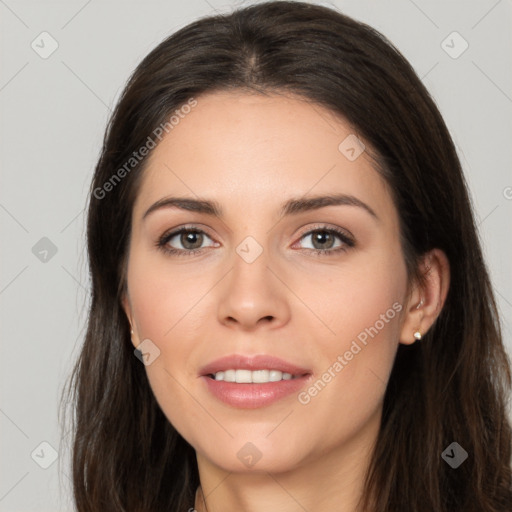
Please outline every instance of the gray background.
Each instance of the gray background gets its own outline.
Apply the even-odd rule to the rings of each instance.
[[[107,120],[127,78],[142,58],[169,34],[200,16],[218,11],[225,12],[248,2],[226,2],[219,0],[189,0],[185,2],[100,0],[32,1],[0,0],[1,67],[0,82],[2,186],[0,190],[1,257],[0,292],[1,337],[2,344],[0,414],[0,511],[50,511],[71,510],[67,434],[60,430],[57,414],[59,397],[65,380],[78,353],[86,319],[89,286],[84,247],[85,199]],[[379,29],[403,52],[431,92],[455,140],[468,179],[484,248],[501,311],[508,352],[512,353],[511,326],[512,313],[511,260],[512,178],[511,171],[512,111],[511,0],[447,1],[398,0],[394,1],[332,1],[339,10]],[[45,60],[30,46],[34,40],[39,52],[50,49],[50,40],[38,36],[45,30],[58,42],[58,49]],[[455,59],[465,41],[449,34],[456,30],[470,47]],[[53,253],[45,237],[50,240],[57,252]]]

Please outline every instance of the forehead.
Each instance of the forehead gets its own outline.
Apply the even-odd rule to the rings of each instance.
[[[340,116],[317,104],[299,97],[235,92],[216,92],[197,97],[197,105],[181,118],[150,154],[138,194],[135,209],[138,213],[167,194],[214,198],[221,204],[228,204],[245,210],[277,207],[288,197],[337,192],[350,194],[373,204],[376,210],[386,211],[394,207],[386,184],[375,168],[366,150],[356,157],[362,149],[354,129]]]

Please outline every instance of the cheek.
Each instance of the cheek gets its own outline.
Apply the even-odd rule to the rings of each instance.
[[[158,404],[173,426],[191,443],[195,440],[188,437],[194,430],[190,425],[204,423],[204,411],[191,400],[191,386],[197,377],[197,369],[192,363],[191,354],[194,350],[195,342],[201,335],[201,326],[205,326],[206,319],[199,301],[204,298],[213,285],[200,276],[196,278],[166,264],[155,262],[155,258],[148,258],[141,254],[137,254],[131,259],[128,276],[130,298],[133,314],[136,319],[139,341],[149,340],[157,347],[158,356],[145,368],[149,383]]]
[[[326,334],[316,337],[310,348],[318,359],[318,367],[322,369],[316,380],[301,398],[301,403],[308,404],[325,415],[332,414],[340,419],[338,426],[346,422],[346,410],[352,411],[352,419],[357,422],[370,415],[383,396],[395,356],[400,332],[401,315],[407,280],[405,266],[400,258],[390,256],[366,261],[356,268],[334,271],[329,279],[325,279],[323,288],[314,287],[314,294],[310,294],[310,306],[328,325],[329,331],[316,322]],[[332,410],[332,403],[337,403],[340,407]],[[324,400],[316,397],[324,394]],[[312,323],[308,329],[312,332]]]
[[[311,308],[316,310],[330,328],[332,337],[322,336],[328,342],[327,347],[342,349],[358,336],[361,342],[365,342],[365,332],[369,337],[368,330],[373,333],[372,339],[377,337],[376,329],[380,338],[397,338],[399,330],[399,313],[403,307],[403,303],[407,282],[406,268],[401,257],[395,257],[392,253],[377,257],[370,255],[360,259],[357,264],[338,268],[332,267],[327,275],[315,282],[315,286],[311,286],[308,295]]]
[[[184,324],[190,329],[191,322],[196,321],[201,309],[198,305],[198,301],[207,294],[209,287],[208,281],[198,273],[193,274],[183,271],[180,265],[170,263],[160,256],[150,255],[140,250],[141,254],[137,254],[131,259],[128,275],[130,297],[134,315],[137,320],[140,339],[148,338],[160,344],[167,343]]]

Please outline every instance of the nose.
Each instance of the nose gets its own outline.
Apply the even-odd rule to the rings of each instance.
[[[290,320],[290,311],[288,298],[289,290],[282,281],[286,282],[276,263],[270,268],[265,249],[255,261],[249,263],[236,254],[233,260],[233,267],[221,284],[220,291],[220,299],[218,305],[218,321],[231,328],[236,327],[243,330],[248,331],[265,326],[270,329],[280,328]]]

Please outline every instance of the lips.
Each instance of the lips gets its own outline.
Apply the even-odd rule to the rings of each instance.
[[[295,365],[282,359],[267,355],[246,356],[235,354],[215,360],[201,368],[199,372],[200,376],[205,376],[214,375],[218,372],[224,372],[227,370],[235,369],[255,371],[258,370],[275,370],[290,374],[297,377],[312,373],[309,369]]]
[[[306,368],[291,363],[278,358],[266,355],[251,356],[233,355],[213,361],[200,369],[200,377],[207,392],[218,400],[235,408],[248,409],[262,408],[297,393],[308,384],[312,376],[312,372]],[[283,375],[283,379],[265,382],[250,382],[245,378],[235,382],[229,382],[223,379],[216,380],[213,376],[221,374],[232,373],[246,375],[251,371],[254,378],[254,372],[266,371],[270,374]],[[285,373],[290,377],[284,378]]]

